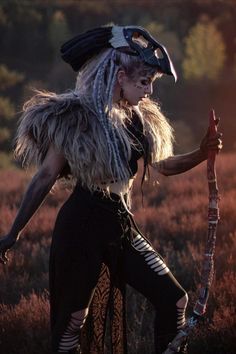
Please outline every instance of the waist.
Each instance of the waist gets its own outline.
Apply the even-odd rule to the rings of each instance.
[[[132,187],[135,177],[134,177],[125,182],[118,182],[114,181],[98,183],[98,191],[108,192],[108,194],[115,194],[119,196],[122,194],[123,195],[125,195],[129,193]]]
[[[79,184],[77,184],[74,189],[74,190],[72,194],[80,203],[85,204],[92,206],[96,206],[103,207],[106,209],[108,208],[116,212],[121,209],[123,209],[123,204],[121,198],[121,196],[115,193],[105,193],[104,190],[100,189],[92,191],[91,191],[85,187],[83,187]],[[126,199],[126,195],[124,195],[125,200]]]

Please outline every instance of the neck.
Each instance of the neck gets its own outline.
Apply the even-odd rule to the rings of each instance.
[[[120,95],[121,88],[119,84],[117,84],[114,86],[113,97],[113,103],[117,103],[118,104],[121,98]]]

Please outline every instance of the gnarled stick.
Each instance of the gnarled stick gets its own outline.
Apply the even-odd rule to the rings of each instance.
[[[201,317],[205,314],[210,288],[212,282],[214,271],[214,253],[215,249],[217,225],[219,220],[219,208],[218,204],[219,198],[216,174],[215,162],[216,156],[216,152],[212,150],[208,152],[207,169],[207,174],[209,194],[208,215],[208,232],[203,261],[201,279],[201,284],[199,292],[199,297],[194,307],[192,316],[187,321],[184,327],[179,332],[170,344],[163,354],[172,354],[178,352],[181,345],[196,325]],[[210,136],[214,136],[217,131],[217,125],[214,110],[211,110],[209,118],[209,124]]]

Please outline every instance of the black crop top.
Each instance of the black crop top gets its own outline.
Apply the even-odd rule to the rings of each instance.
[[[148,142],[146,137],[144,134],[143,129],[143,125],[140,119],[137,114],[133,110],[131,119],[127,124],[127,130],[129,135],[132,139],[134,141],[135,147],[131,146],[131,157],[129,161],[129,165],[130,171],[133,177],[137,172],[138,168],[138,161],[142,156],[144,159],[144,165],[145,167],[147,163],[148,147]]]

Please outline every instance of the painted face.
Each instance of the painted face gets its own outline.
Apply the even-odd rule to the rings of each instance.
[[[123,80],[122,88],[123,88],[124,99],[128,101],[130,105],[138,105],[138,103],[149,96],[153,93],[153,83],[155,79],[155,76],[147,75],[139,76],[134,79],[130,79],[126,76],[125,80]]]

